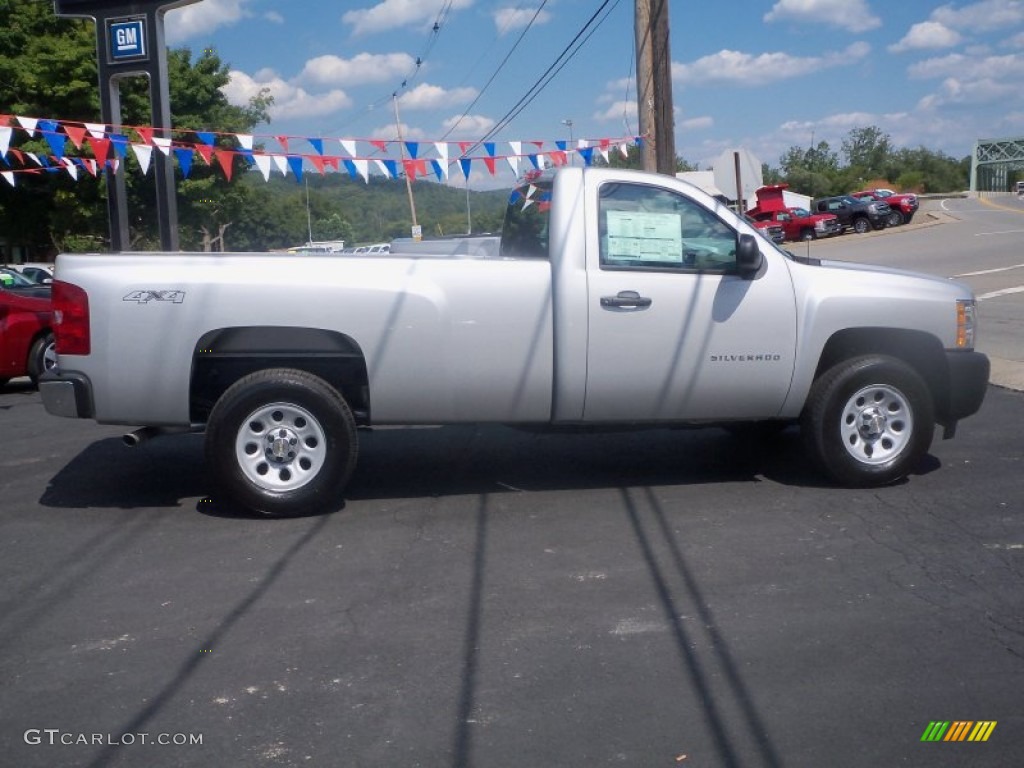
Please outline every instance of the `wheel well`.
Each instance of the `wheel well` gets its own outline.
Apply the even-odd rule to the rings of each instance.
[[[867,354],[883,354],[899,359],[911,366],[922,378],[931,393],[937,408],[948,399],[949,384],[944,351],[941,343],[936,337],[924,332],[880,327],[844,329],[834,334],[825,345],[815,373],[815,379],[841,361]]]
[[[218,329],[207,333],[197,343],[193,353],[190,389],[190,418],[197,423],[205,423],[215,403],[232,384],[247,375],[267,368],[292,368],[302,370],[321,378],[343,395],[358,424],[369,424],[370,410],[367,368],[362,350],[352,338],[337,332],[323,329],[270,326],[250,326]]]

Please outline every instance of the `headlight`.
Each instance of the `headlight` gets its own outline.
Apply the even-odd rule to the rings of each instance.
[[[956,305],[957,330],[956,343],[958,349],[973,349],[975,344],[976,326],[976,303],[974,299],[968,300],[957,300]]]

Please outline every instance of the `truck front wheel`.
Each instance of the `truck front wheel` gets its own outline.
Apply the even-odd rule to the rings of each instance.
[[[868,233],[871,229],[871,225],[869,221],[866,217],[859,217],[853,221],[853,228],[856,233],[861,234]]]
[[[800,241],[812,241],[816,239],[816,234],[814,230],[810,228],[805,228],[801,230],[800,237]]]
[[[351,411],[340,393],[320,378],[296,369],[268,369],[251,374],[234,383],[218,400],[209,417],[205,442],[206,457],[215,488],[214,499],[264,515],[287,516],[318,514],[339,508],[342,494],[356,462],[358,447],[356,426]]]
[[[840,484],[850,487],[874,487],[889,484],[905,477],[916,467],[930,446],[934,430],[934,413],[932,399],[927,386],[916,371],[898,359],[880,355],[869,355],[843,361],[822,375],[814,384],[802,417],[801,430],[808,452],[824,472]]]

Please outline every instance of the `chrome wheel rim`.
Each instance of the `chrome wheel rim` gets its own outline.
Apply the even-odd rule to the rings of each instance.
[[[241,423],[235,441],[236,460],[246,478],[255,485],[265,490],[279,492],[292,491],[303,487],[314,480],[326,463],[326,442],[324,428],[309,410],[295,404],[279,402],[262,406],[249,414]]]
[[[842,411],[840,429],[843,444],[849,455],[859,462],[870,465],[881,465],[893,460],[908,446],[913,433],[913,413],[907,398],[897,389],[888,385],[870,385],[859,390],[848,399]]]
[[[50,342],[45,348],[43,354],[43,371],[50,371],[55,370],[58,366],[58,361],[55,342]]]

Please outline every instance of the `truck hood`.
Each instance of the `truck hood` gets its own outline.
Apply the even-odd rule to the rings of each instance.
[[[855,272],[858,278],[874,275],[898,278],[904,281],[916,283],[920,286],[929,286],[933,289],[945,293],[961,295],[966,298],[973,295],[971,289],[964,283],[937,276],[909,270],[880,266],[832,260],[821,260],[815,265],[828,270]]]

